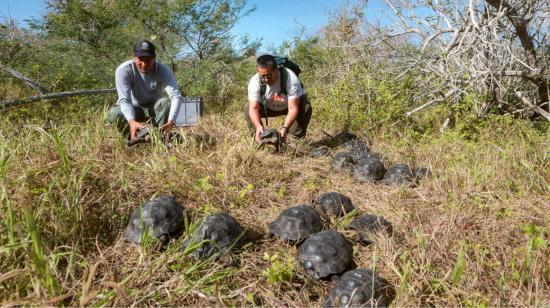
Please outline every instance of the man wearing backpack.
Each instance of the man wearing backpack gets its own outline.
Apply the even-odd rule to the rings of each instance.
[[[137,131],[145,127],[142,123],[151,118],[153,126],[158,127],[163,133],[167,133],[173,127],[181,100],[181,96],[172,71],[165,65],[156,60],[155,46],[149,40],[140,40],[133,46],[133,59],[122,63],[115,71],[115,82],[118,95],[118,102],[109,112],[106,118],[107,123],[116,124],[124,134],[128,133],[131,140],[135,140]],[[168,96],[163,96],[163,90]]]
[[[299,74],[300,70],[297,65],[285,58],[276,58],[271,55],[263,55],[258,57],[256,63],[257,73],[250,80],[248,86],[248,102],[245,107],[245,116],[249,130],[254,136],[256,141],[260,142],[259,135],[263,132],[264,128],[261,118],[265,118],[268,126],[268,117],[275,117],[285,115],[283,125],[278,129],[284,142],[288,133],[292,134],[295,138],[301,138],[305,137],[312,113],[312,108],[304,92],[299,79],[295,71]]]

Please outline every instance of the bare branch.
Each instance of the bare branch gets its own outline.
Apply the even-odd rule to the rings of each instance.
[[[55,93],[51,93],[43,95],[38,96],[34,96],[21,99],[16,99],[4,101],[0,102],[0,108],[12,106],[20,104],[38,101],[43,100],[47,100],[59,98],[73,97],[75,96],[92,95],[116,93],[116,89],[99,89],[85,90],[87,89],[70,91]]]
[[[29,78],[12,68],[5,66],[0,63],[0,69],[11,74],[13,76],[22,81],[29,86],[34,89],[40,94],[45,94],[50,92],[45,88],[40,85],[36,82]]]
[[[545,111],[545,110],[529,101],[521,92],[518,91],[514,93],[521,99],[523,103],[529,107],[534,110],[549,121],[550,121],[550,112]]]

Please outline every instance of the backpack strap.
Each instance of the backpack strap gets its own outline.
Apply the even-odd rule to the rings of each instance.
[[[280,81],[281,81],[280,85],[281,89],[281,93],[287,94],[287,89],[288,72],[287,72],[285,67],[283,66],[279,66]]]
[[[260,77],[258,76],[260,83],[260,103],[263,109],[265,116],[266,126],[268,126],[267,105],[267,101],[265,97],[266,89],[266,84],[263,82],[262,82]]]

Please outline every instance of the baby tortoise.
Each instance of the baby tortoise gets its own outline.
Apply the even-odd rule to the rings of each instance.
[[[191,245],[198,245],[199,247],[191,253],[192,257],[203,260],[212,257],[217,257],[222,256],[231,250],[241,247],[244,242],[244,231],[236,220],[230,215],[227,213],[221,212],[206,216],[197,228],[190,240],[185,242],[184,246],[188,247]]]
[[[140,243],[146,234],[151,237],[159,239],[157,250],[161,248],[168,243],[170,236],[178,233],[184,227],[184,209],[173,197],[164,195],[155,198],[145,203],[134,211],[130,218],[128,225],[124,233],[124,239],[130,242],[136,243]]]
[[[411,168],[406,164],[401,163],[391,166],[385,173],[382,181],[386,184],[392,186],[396,186],[409,185],[414,183],[415,177]]]
[[[319,146],[309,151],[308,155],[313,158],[321,157],[330,155],[329,154],[329,148],[326,146]]]
[[[326,278],[332,275],[341,273],[348,269],[352,263],[352,258],[353,248],[351,243],[341,234],[333,230],[327,230],[315,234],[306,239],[299,247],[297,253],[297,259],[308,275],[316,279]]]
[[[299,205],[283,210],[276,220],[269,224],[268,229],[268,235],[273,235],[284,240],[292,242],[298,242],[321,230],[322,228],[320,216],[314,209],[306,205]]]
[[[393,228],[390,222],[386,221],[382,216],[368,215],[361,215],[354,218],[351,222],[348,227],[357,231],[357,237],[359,242],[368,246],[374,242],[368,237],[372,233],[381,232],[385,231],[389,236],[393,236]]]
[[[336,192],[328,192],[319,195],[313,202],[313,207],[321,213],[327,215],[331,215],[336,217],[340,217],[349,213],[354,209],[355,209],[350,198],[340,193]]]
[[[352,156],[353,155],[349,152],[340,152],[335,154],[330,163],[331,167],[336,170],[343,171],[350,171],[352,170],[355,163],[355,161]]]
[[[371,151],[371,150],[367,144],[367,143],[361,140],[357,139],[353,139],[353,140],[348,141],[343,145],[345,150],[346,151],[351,153],[352,157],[355,161],[358,161],[362,158],[367,156]]]
[[[282,141],[281,136],[278,130],[274,129],[266,129],[261,133],[260,134],[260,144],[259,144],[257,149],[261,149],[263,147],[267,144],[271,145],[275,147],[275,152],[279,152],[279,151],[282,146]]]
[[[394,297],[394,292],[387,281],[381,277],[371,269],[356,269],[345,272],[336,282],[334,286],[329,292],[321,307],[387,307],[392,301]]]
[[[127,140],[127,146],[130,147],[140,143],[145,143],[150,141],[150,132],[148,128],[146,127],[137,127],[136,132],[135,139],[133,139]]]
[[[353,176],[358,179],[364,181],[369,181],[374,182],[382,180],[385,173],[385,169],[383,163],[378,159],[371,157],[366,157],[359,160],[353,169]]]

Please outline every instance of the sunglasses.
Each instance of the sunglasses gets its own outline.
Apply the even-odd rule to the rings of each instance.
[[[267,74],[261,74],[259,75],[261,79],[265,80],[267,79],[271,79],[273,77],[273,73],[269,73]]]

